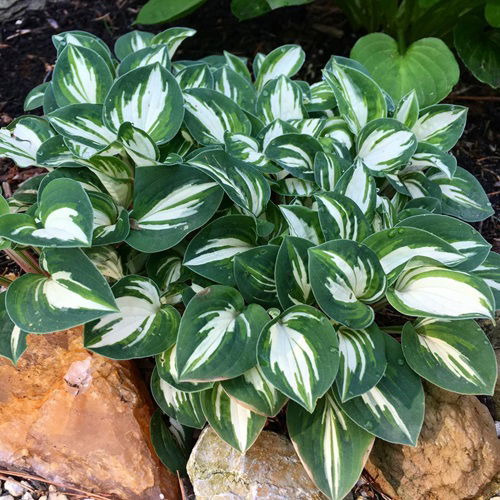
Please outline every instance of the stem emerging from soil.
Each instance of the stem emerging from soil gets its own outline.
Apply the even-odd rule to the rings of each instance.
[[[21,269],[27,273],[31,273],[47,275],[47,273],[40,268],[38,261],[38,259],[30,254],[28,250],[20,250],[6,249],[2,251],[4,251],[6,255],[16,263]]]

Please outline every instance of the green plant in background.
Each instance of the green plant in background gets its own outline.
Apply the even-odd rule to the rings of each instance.
[[[351,53],[351,57],[364,65],[373,77],[396,101],[412,89],[416,90],[421,105],[431,105],[443,99],[458,81],[459,68],[454,56],[445,43],[454,47],[464,63],[477,79],[495,88],[500,86],[500,4],[497,0],[334,0],[342,8],[355,30],[365,30],[372,33],[359,39]],[[182,0],[150,0],[140,12],[136,22],[144,24],[152,24],[170,21],[186,15],[203,4],[206,0],[189,2]],[[242,20],[262,15],[277,8],[308,3],[313,0],[260,0],[253,2],[242,0],[232,0],[231,8],[235,16]]]
[[[448,153],[464,130],[467,109],[443,103],[422,108],[413,89],[395,104],[358,61],[332,56],[324,70],[324,79],[311,85],[294,78],[306,59],[300,46],[286,45],[254,58],[251,74],[244,60],[227,52],[195,61],[171,60],[179,44],[195,30],[173,27],[157,35],[136,31],[117,39],[114,54],[94,35],[76,31],[54,36],[58,56],[51,81],[37,87],[26,97],[26,110],[43,108],[43,116],[23,115],[0,131],[0,153],[23,167],[36,164],[48,172],[25,181],[7,202],[0,201],[0,238],[8,253],[28,272],[12,282],[2,279],[7,291],[0,294],[0,354],[16,361],[25,349],[27,332],[43,334],[85,324],[84,343],[89,350],[117,360],[156,356],[151,390],[166,419],[157,411],[151,422],[152,441],[165,466],[184,475],[194,429],[209,423],[223,440],[242,453],[251,447],[269,417],[286,410],[288,432],[301,459],[316,484],[331,499],[343,498],[358,479],[375,436],[391,442],[415,446],[425,413],[422,378],[451,391],[469,394],[492,394],[497,368],[492,347],[474,319],[492,318],[500,300],[499,256],[467,222],[481,221],[493,213],[480,183]],[[400,325],[383,328],[388,303],[400,314]]]

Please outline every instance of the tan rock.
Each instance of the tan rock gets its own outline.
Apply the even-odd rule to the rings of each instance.
[[[269,431],[263,431],[252,447],[244,454],[239,453],[218,437],[214,430],[208,427],[203,431],[192,452],[187,467],[188,474],[192,482],[197,500],[207,500],[217,498],[217,500],[255,499],[278,500],[313,500],[326,498],[314,485],[305,471],[289,440],[285,437]]]
[[[414,447],[396,445],[377,440],[370,456],[366,469],[384,493],[393,499],[410,500],[456,500],[474,498],[481,498],[481,493],[490,489],[496,475],[500,470],[500,442],[497,438],[493,421],[486,407],[482,405],[476,397],[453,394],[428,384],[426,398],[426,415],[418,445]]]
[[[75,486],[88,491],[111,494],[123,499],[159,499],[162,492],[166,499],[177,499],[179,495],[177,479],[160,464],[153,451],[149,439],[149,422],[152,406],[149,396],[132,363],[113,361],[83,349],[80,328],[48,335],[29,335],[28,349],[15,368],[9,361],[0,358],[0,466],[11,470],[22,469],[59,483]]]

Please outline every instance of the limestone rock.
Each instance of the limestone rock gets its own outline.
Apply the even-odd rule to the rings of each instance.
[[[481,498],[480,494],[489,489],[500,469],[500,442],[497,438],[493,421],[486,407],[482,405],[476,397],[450,393],[428,384],[426,398],[426,413],[421,435],[416,447],[396,445],[377,440],[365,468],[384,493],[395,500],[454,500],[474,498]]]
[[[276,500],[313,500],[326,498],[313,484],[302,465],[289,440],[285,437],[269,431],[263,431],[255,443],[245,454],[241,454],[220,439],[212,429],[207,427],[202,433],[193,450],[187,465],[188,474],[192,482],[197,500],[207,500],[217,498],[217,500],[257,499]]]
[[[16,367],[7,360],[0,357],[0,466],[5,469],[27,471],[56,482],[94,492],[113,494],[122,499],[159,499],[162,492],[166,499],[178,499],[179,495],[177,479],[162,466],[156,457],[149,442],[149,422],[152,406],[149,396],[132,363],[113,361],[85,350],[82,345],[82,333],[79,328],[55,334],[28,336],[28,348]]]

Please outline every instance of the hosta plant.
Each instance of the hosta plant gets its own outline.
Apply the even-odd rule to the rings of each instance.
[[[333,499],[343,498],[357,481],[375,436],[393,443],[416,445],[424,414],[423,378],[450,391],[467,394],[492,394],[497,370],[492,348],[475,319],[494,317],[495,303],[500,301],[499,257],[469,223],[489,218],[493,212],[480,183],[449,154],[466,123],[467,108],[442,103],[422,109],[413,90],[395,104],[357,61],[332,56],[319,82],[311,84],[295,78],[306,58],[300,46],[286,45],[254,59],[251,72],[245,60],[228,52],[196,61],[174,60],[175,49],[193,30],[173,27],[156,35],[135,31],[118,39],[113,52],[92,34],[75,31],[54,36],[57,58],[51,80],[35,88],[27,97],[25,108],[42,112],[19,117],[0,132],[0,153],[22,167],[37,165],[47,171],[24,182],[10,199],[1,201],[0,241],[5,251],[27,272],[12,282],[2,277],[6,291],[0,295],[0,353],[16,362],[26,345],[26,333],[44,334],[83,324],[85,347],[113,359],[156,357],[150,388],[161,410],[152,419],[152,440],[165,465],[183,474],[195,430],[210,424],[221,438],[242,453],[250,448],[270,417],[286,418],[288,432],[303,463],[318,487]]]

